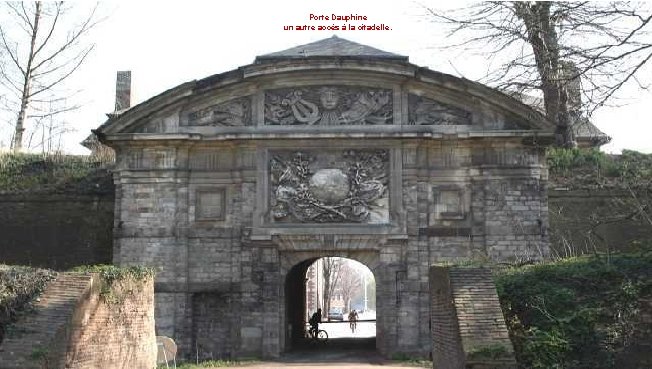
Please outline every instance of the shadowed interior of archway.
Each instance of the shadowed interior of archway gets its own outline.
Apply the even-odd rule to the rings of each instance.
[[[308,278],[307,271],[316,262],[321,258],[310,258],[297,264],[288,271],[285,283],[287,333],[286,340],[286,351],[290,351],[294,354],[303,353],[311,359],[326,360],[339,360],[342,355],[376,354],[376,334],[375,319],[360,319],[369,321],[357,323],[369,325],[368,330],[373,323],[373,336],[365,336],[357,337],[349,330],[348,311],[343,312],[343,320],[328,321],[328,311],[322,311],[322,322],[319,327],[329,332],[329,338],[327,344],[317,344],[309,342],[304,336],[308,318],[315,311],[308,311],[306,297]]]

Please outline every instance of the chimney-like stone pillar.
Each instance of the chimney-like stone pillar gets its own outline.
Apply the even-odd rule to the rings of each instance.
[[[116,84],[115,110],[116,112],[130,107],[131,99],[131,71],[117,71]]]

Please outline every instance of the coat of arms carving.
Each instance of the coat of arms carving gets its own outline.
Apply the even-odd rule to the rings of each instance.
[[[270,174],[271,192],[270,215],[274,222],[343,223],[348,222],[378,224],[389,222],[388,180],[389,162],[388,150],[347,150],[343,152],[322,152],[318,154],[309,151],[281,152],[274,153],[270,161]]]

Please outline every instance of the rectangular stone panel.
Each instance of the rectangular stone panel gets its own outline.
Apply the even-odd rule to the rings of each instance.
[[[196,220],[224,220],[225,216],[225,188],[216,188],[214,189],[202,189],[197,191],[196,196]]]

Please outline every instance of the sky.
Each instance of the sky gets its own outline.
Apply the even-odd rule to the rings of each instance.
[[[92,32],[91,38],[96,44],[94,51],[69,82],[70,88],[83,90],[76,97],[83,106],[78,110],[65,115],[64,119],[75,130],[64,137],[63,147],[66,152],[80,154],[89,152],[79,144],[95,128],[106,120],[105,114],[112,111],[114,104],[116,70],[132,70],[132,106],[185,82],[228,71],[253,62],[256,56],[319,40],[334,35],[390,52],[409,56],[411,63],[442,72],[471,79],[481,78],[486,69],[486,58],[481,55],[462,55],[438,48],[446,41],[440,28],[425,17],[423,8],[415,2],[351,0],[331,0],[327,2],[278,0],[274,1],[241,0],[228,2],[187,0],[182,2],[158,2],[146,1],[100,2],[100,13],[107,18]],[[652,144],[649,139],[652,130],[647,107],[652,106],[652,91],[627,91],[627,105],[616,108],[602,108],[593,117],[594,124],[614,139],[602,149],[609,152],[618,152],[623,148],[652,153]],[[343,23],[310,20],[311,15],[366,16],[368,20],[349,22],[355,24],[382,24],[392,29],[381,31],[285,31],[285,25],[327,25]],[[433,1],[423,0],[427,5],[436,5]]]

